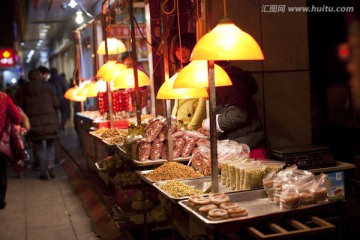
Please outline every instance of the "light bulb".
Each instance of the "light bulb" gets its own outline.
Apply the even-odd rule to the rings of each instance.
[[[76,17],[75,21],[76,19],[76,23],[80,24],[83,23],[84,19],[82,15],[82,11],[79,10],[75,13],[77,14]]]
[[[70,6],[71,8],[75,8],[77,5],[77,4],[75,0],[70,0],[70,3],[67,5]]]

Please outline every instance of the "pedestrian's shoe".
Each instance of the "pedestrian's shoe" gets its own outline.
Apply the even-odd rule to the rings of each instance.
[[[39,169],[38,162],[34,161],[32,164],[32,170],[35,171],[39,171]]]
[[[48,171],[50,178],[55,178],[55,174],[54,173],[53,168],[49,168]]]
[[[48,177],[43,175],[41,175],[40,174],[39,179],[44,180],[48,180]]]

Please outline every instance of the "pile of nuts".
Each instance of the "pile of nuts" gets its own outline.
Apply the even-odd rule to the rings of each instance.
[[[172,180],[166,183],[161,186],[161,189],[168,193],[170,195],[174,197],[184,197],[199,194],[204,194],[204,192],[200,190],[196,190],[190,186],[177,180]]]
[[[202,174],[197,172],[192,168],[176,162],[168,162],[161,165],[161,166],[146,174],[147,178],[153,181],[161,181],[166,180],[181,179],[196,178],[203,177],[203,175]]]

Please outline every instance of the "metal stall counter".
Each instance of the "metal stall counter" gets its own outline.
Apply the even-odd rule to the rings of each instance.
[[[290,238],[299,239],[308,236],[313,236],[326,237],[326,239],[345,239],[343,230],[344,228],[344,171],[356,167],[352,164],[337,161],[337,166],[325,168],[314,169],[308,170],[315,173],[327,173],[327,191],[328,199],[324,201],[315,202],[311,204],[294,208],[283,208],[268,199],[267,195],[264,189],[259,189],[240,191],[235,191],[226,187],[219,183],[219,192],[224,194],[229,197],[231,203],[235,203],[239,205],[243,214],[233,214],[232,217],[228,216],[222,219],[209,219],[207,215],[200,212],[198,208],[189,203],[189,196],[183,197],[177,197],[161,188],[170,181],[151,181],[145,178],[148,183],[153,185],[157,190],[171,202],[172,210],[173,239],[177,239],[179,235],[184,239],[192,239],[198,237],[208,239],[274,239]],[[193,189],[202,191],[204,199],[210,199],[212,195],[205,192],[211,184],[210,176],[196,179],[179,179],[178,181],[192,187]],[[147,172],[142,173],[143,177]]]

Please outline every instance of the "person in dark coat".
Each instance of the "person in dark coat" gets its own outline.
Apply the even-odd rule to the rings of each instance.
[[[257,115],[257,108],[256,104],[252,98],[258,91],[258,86],[254,78],[251,73],[234,66],[229,66],[227,62],[217,62],[217,64],[221,65],[229,76],[232,82],[232,86],[216,87],[216,115],[218,136],[219,140],[229,139],[249,146],[251,150],[250,157],[261,159],[268,158],[265,149],[265,134],[262,130],[262,125],[261,121]],[[209,120],[208,118],[203,121],[202,127],[208,130],[209,128]]]
[[[19,105],[28,116],[30,120],[31,128],[28,134],[33,146],[33,150],[39,159],[40,165],[40,179],[47,180],[49,177],[54,178],[55,176],[53,170],[55,159],[55,141],[58,137],[60,128],[57,112],[59,105],[59,100],[50,87],[44,82],[40,70],[34,69],[29,72],[29,82],[23,87],[22,92],[23,98],[19,100]]]

